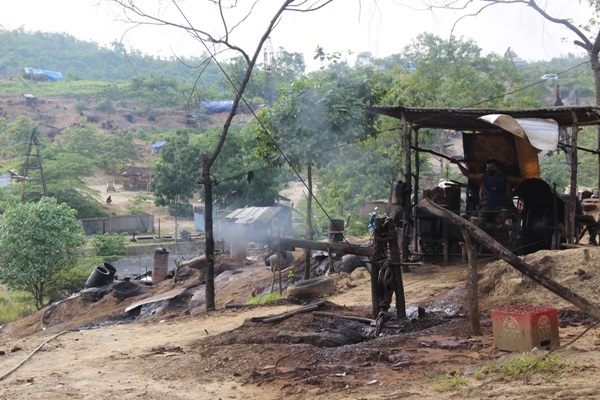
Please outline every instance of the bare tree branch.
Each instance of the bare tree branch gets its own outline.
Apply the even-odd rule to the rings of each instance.
[[[520,2],[524,3],[531,7],[535,10],[546,19],[550,21],[558,24],[562,24],[578,36],[585,45],[584,48],[589,52],[591,51],[593,46],[588,37],[583,34],[583,32],[567,19],[562,19],[554,17],[550,15],[535,2],[535,0],[521,0]],[[486,1],[495,1],[493,0],[483,0]],[[503,2],[509,2],[507,1],[500,1]],[[513,0],[512,2],[517,2]]]
[[[305,8],[301,8],[301,5],[302,6],[308,2],[309,1],[303,0],[305,1],[302,1],[298,4],[290,4],[288,8],[289,11],[304,12],[309,12],[318,10],[326,6],[335,0],[324,0],[322,4],[320,4],[319,5],[320,1],[315,1],[312,5]]]

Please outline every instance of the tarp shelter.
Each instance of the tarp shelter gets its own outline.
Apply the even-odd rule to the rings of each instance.
[[[523,176],[539,172],[536,147],[541,150],[550,150],[556,144],[569,152],[571,163],[571,187],[569,197],[569,218],[567,237],[568,242],[574,241],[574,222],[577,181],[577,149],[598,155],[598,174],[600,180],[600,149],[583,149],[577,145],[578,132],[581,126],[600,125],[600,108],[592,106],[560,107],[513,110],[485,109],[424,108],[387,106],[374,106],[370,110],[376,114],[387,115],[401,120],[403,128],[402,138],[405,164],[404,169],[406,187],[404,204],[409,204],[412,193],[418,193],[419,169],[419,130],[423,128],[450,130],[466,133],[474,133],[474,135],[463,135],[463,142],[467,148],[468,140],[475,141],[477,136],[484,138],[498,133],[508,135],[514,139],[517,154],[512,155],[518,158],[520,171],[514,171]],[[571,136],[558,143],[557,131],[571,129]],[[499,153],[488,146],[487,151],[493,154],[480,154],[482,158],[488,155],[498,160]],[[411,207],[404,207],[404,219],[408,221],[411,217]],[[403,259],[408,252],[406,246],[403,250]],[[404,240],[403,247],[408,245],[408,240]],[[487,150],[481,146],[483,153]],[[413,164],[416,171],[413,175]]]
[[[201,101],[201,107],[205,113],[210,114],[228,112],[232,109],[233,105],[233,100],[225,100],[223,101]]]
[[[154,154],[159,152],[167,143],[165,140],[159,140],[161,141],[156,141],[151,144],[151,152]]]
[[[43,69],[40,69],[28,67],[24,67],[24,77],[27,79],[47,81],[53,81],[51,82],[59,81],[63,79],[63,75],[61,72]]]

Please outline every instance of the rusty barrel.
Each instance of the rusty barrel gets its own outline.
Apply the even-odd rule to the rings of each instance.
[[[329,242],[342,242],[344,238],[345,221],[342,219],[332,219],[329,221],[328,238]]]
[[[164,248],[157,248],[154,252],[154,259],[152,273],[152,281],[154,285],[166,279],[168,272],[168,268],[169,252]]]

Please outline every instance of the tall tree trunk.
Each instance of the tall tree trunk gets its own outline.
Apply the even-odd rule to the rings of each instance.
[[[312,210],[312,193],[313,189],[312,184],[312,162],[309,156],[307,162],[307,177],[308,191],[307,202],[306,237],[307,240],[313,240]],[[310,270],[311,250],[308,248],[305,252],[305,258],[304,279],[310,279]]]
[[[207,272],[205,278],[206,288],[205,286],[206,306],[207,311],[215,310],[215,286],[214,279],[215,275],[214,262],[214,248],[213,223],[213,206],[212,183],[210,175],[210,168],[207,166],[206,161],[203,167],[202,180],[204,187],[205,210],[205,214],[204,218],[205,222],[205,254],[208,266]]]

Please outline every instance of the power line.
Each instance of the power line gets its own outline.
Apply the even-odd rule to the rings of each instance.
[[[508,91],[498,95],[491,96],[482,100],[463,106],[457,107],[452,110],[462,110],[471,108],[480,105],[489,101],[504,97],[508,95],[514,94],[546,82],[549,79],[541,79],[525,85],[516,89]],[[558,72],[555,76],[560,76],[591,62],[591,60],[587,60],[577,64],[564,70]],[[431,115],[412,122],[414,123],[420,123],[431,119],[450,114],[452,112],[448,111],[444,111],[437,114]]]
[[[283,151],[281,147],[277,142],[246,100],[235,84],[220,63],[213,54],[205,42],[201,37],[196,36],[203,45],[206,50],[225,77],[228,82],[232,87],[241,100],[246,106],[259,124],[274,146],[307,190],[309,194],[332,224],[335,224],[333,220],[326,210],[302,177],[291,161]],[[344,236],[344,241],[349,244],[346,239]]]

